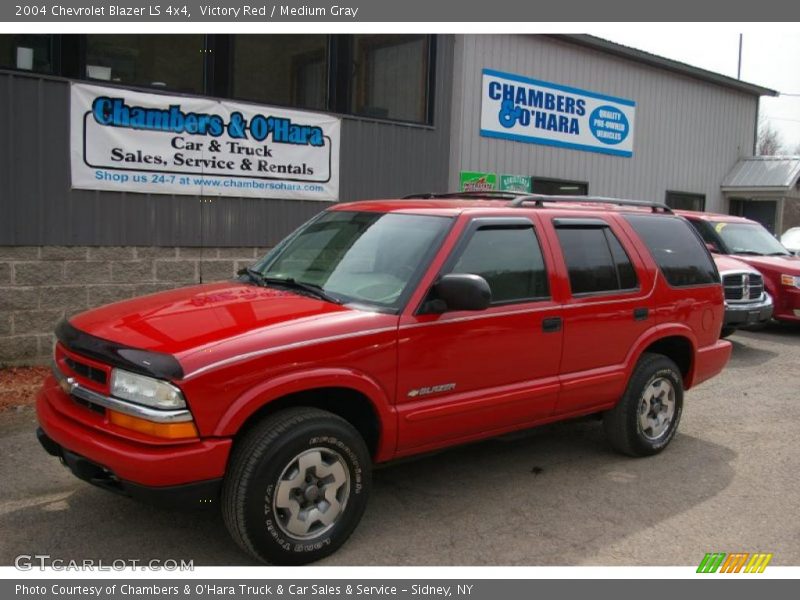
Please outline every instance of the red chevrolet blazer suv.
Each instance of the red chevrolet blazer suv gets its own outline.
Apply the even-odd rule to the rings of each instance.
[[[366,506],[372,465],[541,424],[591,414],[600,415],[611,446],[633,457],[662,452],[677,432],[686,390],[720,373],[730,356],[731,343],[719,339],[724,313],[723,289],[716,266],[696,230],[662,204],[625,200],[483,193],[418,197],[337,205],[313,218],[234,280],[182,288],[108,305],[75,316],[58,326],[53,368],[38,396],[39,440],[81,479],[128,496],[196,505],[220,504],[229,531],[242,548],[258,560],[283,564],[303,564],[333,553],[355,529]]]

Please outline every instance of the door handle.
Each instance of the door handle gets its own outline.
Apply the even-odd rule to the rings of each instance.
[[[635,321],[642,321],[647,319],[649,315],[649,308],[637,308],[633,310],[633,316]]]
[[[542,332],[548,333],[557,332],[561,330],[562,326],[562,317],[551,317],[543,319],[542,324]]]

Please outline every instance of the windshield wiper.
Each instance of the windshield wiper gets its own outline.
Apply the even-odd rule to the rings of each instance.
[[[325,301],[337,304],[342,304],[342,301],[328,293],[319,285],[298,281],[293,278],[265,277],[259,273],[264,284],[270,284],[284,286],[289,288],[306,292]]]
[[[774,252],[766,254],[766,256],[789,256],[792,254],[785,252]]]
[[[745,250],[735,249],[733,254],[747,255],[760,256],[764,256],[764,254],[762,253],[750,250]]]
[[[255,269],[250,267],[246,267],[241,269],[236,272],[239,276],[246,275],[250,280],[258,285],[264,286],[265,282],[263,274]]]

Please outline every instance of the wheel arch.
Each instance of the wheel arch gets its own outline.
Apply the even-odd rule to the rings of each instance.
[[[263,418],[285,408],[297,406],[315,407],[336,414],[350,423],[363,437],[375,462],[387,460],[394,452],[396,445],[396,415],[387,395],[377,383],[363,374],[347,370],[325,369],[311,372],[295,373],[265,382],[240,396],[220,420],[214,435],[238,438]]]
[[[693,332],[687,327],[675,326],[652,329],[640,339],[632,353],[632,358],[629,362],[628,378],[644,353],[654,353],[663,355],[675,362],[681,373],[685,390],[693,385],[697,344]]]

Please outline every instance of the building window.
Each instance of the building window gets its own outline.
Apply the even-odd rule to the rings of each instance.
[[[270,104],[313,109],[323,109],[327,108],[328,88],[329,43],[327,35],[236,35],[233,40],[233,97]]]
[[[50,74],[56,73],[57,69],[54,63],[55,54],[54,49],[54,36],[47,35],[21,34],[19,35],[0,35],[0,67]]]
[[[416,122],[426,122],[428,117],[429,37],[425,35],[353,35],[352,40],[352,59],[350,97],[350,113],[371,117]]]
[[[557,232],[569,275],[571,291],[573,295],[631,290],[638,288],[638,280],[633,266],[627,254],[615,235],[608,227],[558,226]]]
[[[540,178],[534,176],[532,179],[531,189],[533,194],[554,195],[587,195],[588,191],[588,183],[564,180]]]
[[[670,208],[680,210],[703,211],[705,208],[705,195],[671,191],[666,191],[666,203]]]
[[[97,35],[91,34],[86,36],[85,78],[142,86],[158,87],[185,92],[202,93],[204,89],[205,35]]]

